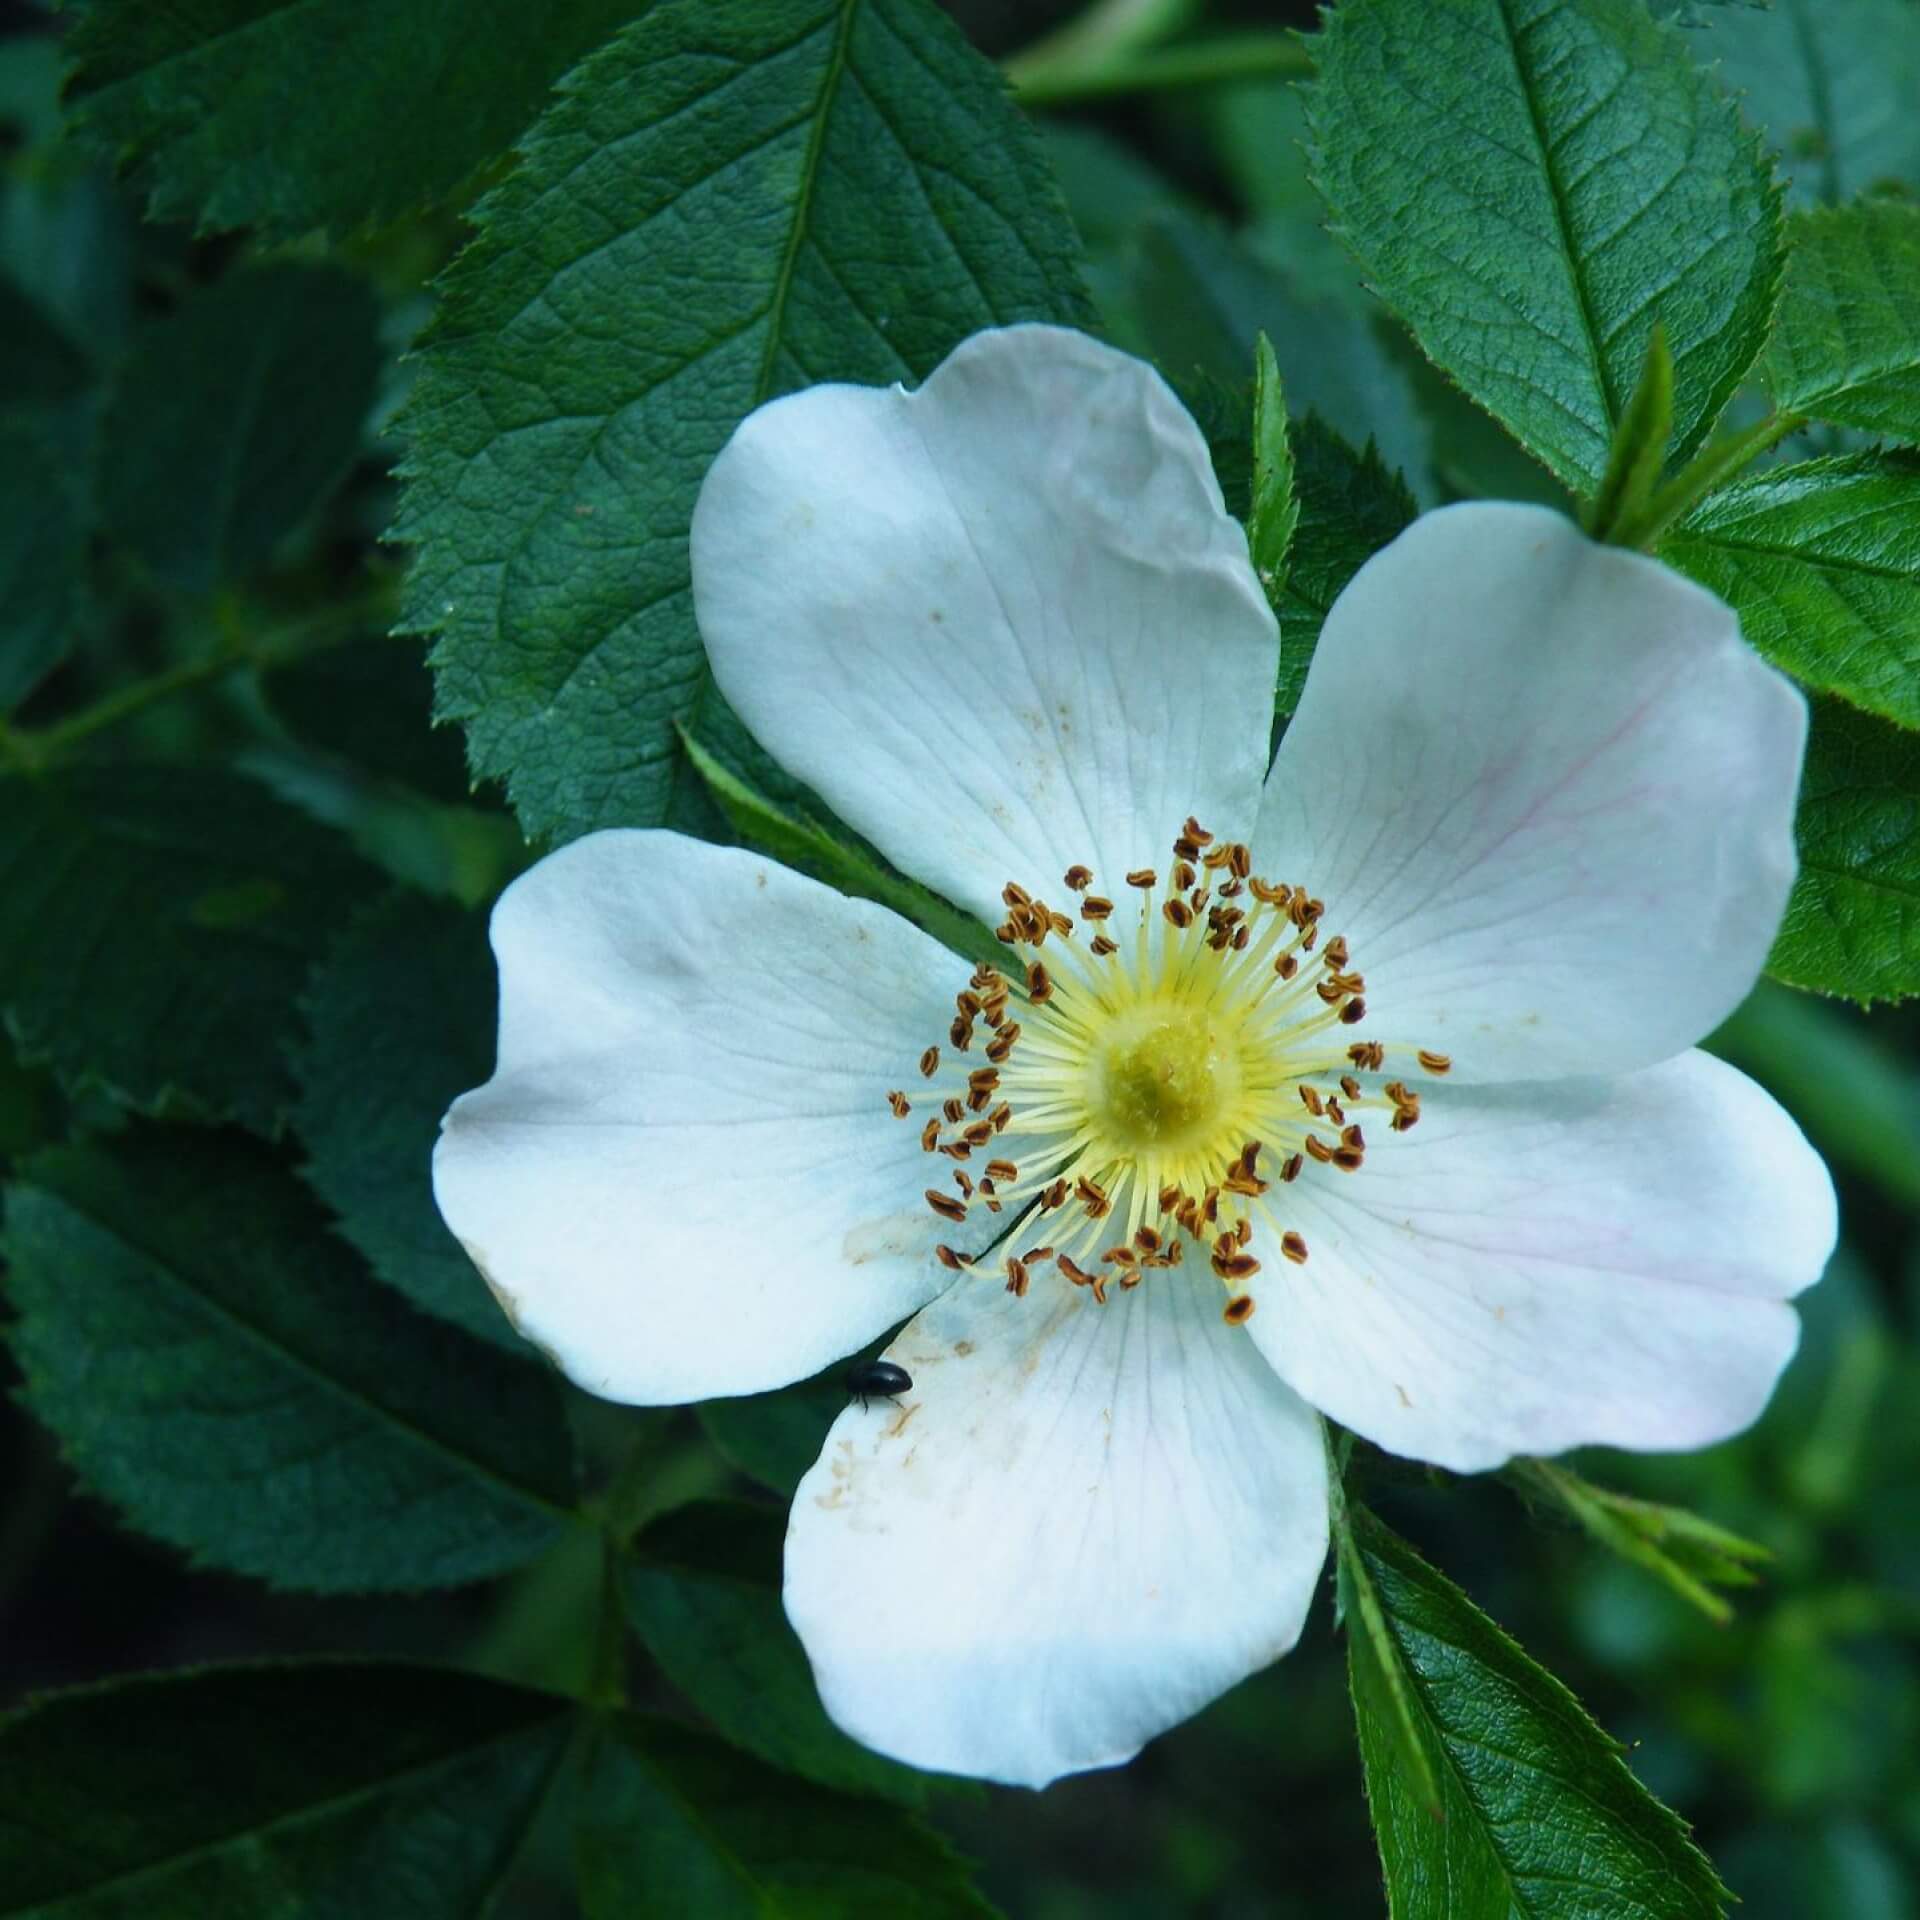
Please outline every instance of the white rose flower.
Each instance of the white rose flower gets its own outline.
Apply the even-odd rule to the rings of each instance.
[[[506,891],[492,919],[502,989],[497,1073],[451,1108],[434,1163],[440,1208],[524,1331],[590,1392],[644,1404],[775,1389],[907,1322],[884,1355],[912,1377],[900,1399],[847,1407],[793,1502],[785,1601],[834,1720],[867,1745],[922,1766],[1029,1784],[1120,1761],[1295,1643],[1328,1541],[1319,1411],[1392,1452],[1467,1472],[1578,1445],[1696,1448],[1752,1422],[1797,1343],[1791,1297],[1819,1276],[1836,1232],[1830,1179],[1788,1116],[1743,1076],[1692,1048],[1753,984],[1788,898],[1805,706],[1709,593],[1530,506],[1463,505],[1428,514],[1362,569],[1328,615],[1298,711],[1269,766],[1277,629],[1193,422],[1150,368],[1072,332],[1022,326],[969,339],[916,391],[814,386],[749,416],[708,475],[691,532],[695,608],[718,686],[769,751],[902,869],[1002,930],[1003,964],[974,969],[906,921],[757,857],[666,832],[600,832],[554,853]]]

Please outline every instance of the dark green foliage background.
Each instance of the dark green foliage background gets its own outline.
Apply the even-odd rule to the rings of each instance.
[[[0,1919],[701,1915],[1313,1920],[1384,1914],[1383,1854],[1399,1920],[1713,1920],[1723,1880],[1747,1920],[1920,1920],[1920,705],[1920,0],[1353,0],[1307,56],[1314,9],[1228,0],[1167,9],[1164,46],[1047,49],[1065,0],[560,0],[0,2],[0,1715],[0,1855]],[[1458,1482],[1357,1450],[1344,1550],[1299,1651],[1119,1769],[1031,1795],[924,1777],[857,1748],[826,1721],[778,1599],[784,1503],[844,1395],[837,1379],[672,1413],[589,1403],[521,1342],[433,1210],[427,1163],[438,1116],[492,1061],[487,905],[543,845],[616,820],[747,839],[966,944],[956,912],[889,871],[764,758],[711,688],[689,612],[684,521],[708,459],[748,407],[813,379],[917,379],[971,328],[1022,317],[1084,323],[1163,366],[1206,428],[1230,505],[1252,516],[1286,645],[1275,716],[1292,713],[1324,612],[1358,565],[1422,509],[1473,494],[1572,505],[1599,480],[1668,279],[1676,453],[1790,407],[1810,418],[1666,529],[1661,556],[1740,603],[1751,642],[1814,692],[1799,889],[1766,980],[1712,1044],[1780,1095],[1836,1169],[1845,1237],[1776,1402],[1749,1436],[1683,1459],[1582,1458],[1593,1481],[1695,1510],[1772,1553],[1723,1626],[1581,1533],[1525,1476]],[[1534,324],[1501,334],[1524,284]]]

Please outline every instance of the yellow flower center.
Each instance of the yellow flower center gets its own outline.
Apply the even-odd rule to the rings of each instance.
[[[1187,1147],[1214,1130],[1239,1087],[1239,1062],[1227,1050],[1206,1009],[1175,996],[1142,1003],[1112,1017],[1099,1047],[1091,1051],[1086,1086],[1088,1115],[1111,1142],[1116,1154]]]
[[[930,1045],[919,1059],[926,1095],[887,1094],[896,1117],[921,1116],[922,1149],[954,1164],[924,1195],[933,1212],[959,1223],[985,1208],[1010,1291],[1024,1296],[1036,1267],[1049,1263],[1104,1305],[1109,1285],[1127,1291],[1199,1247],[1229,1294],[1224,1317],[1238,1324],[1253,1313],[1256,1227],[1288,1262],[1305,1263],[1307,1242],[1283,1220],[1278,1192],[1310,1167],[1357,1172],[1369,1148],[1365,1124],[1400,1133],[1417,1123],[1421,1096],[1387,1068],[1389,1053],[1412,1054],[1414,1075],[1444,1075],[1446,1056],[1352,1035],[1367,1014],[1364,984],[1343,937],[1322,938],[1323,904],[1305,887],[1255,877],[1246,845],[1218,845],[1191,817],[1174,843],[1170,870],[1138,869],[1124,876],[1138,913],[1095,891],[1091,870],[1075,865],[1063,878],[1077,912],[1062,912],[1010,881],[1003,894],[1009,917],[997,930],[1015,965],[977,968],[957,1000],[946,1053]],[[942,1245],[938,1255],[951,1268],[973,1267],[982,1256]]]

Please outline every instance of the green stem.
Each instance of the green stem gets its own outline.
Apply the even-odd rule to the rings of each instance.
[[[241,667],[269,670],[326,650],[392,618],[392,591],[385,588],[270,631],[251,642],[240,636],[224,638],[202,658],[175,665],[114,691],[63,720],[40,730],[0,729],[0,752],[23,771],[39,771],[80,743],[178,695],[212,683]]]
[[[1097,0],[1087,9],[1005,60],[1003,68],[1010,83],[1017,88],[1033,77],[1093,68],[1167,40],[1192,21],[1200,0]]]
[[[1806,424],[1806,416],[1790,413],[1770,415],[1746,431],[1706,447],[1692,462],[1658,489],[1630,522],[1620,525],[1613,537],[1616,544],[1651,551],[1663,535],[1709,494],[1728,482],[1760,455]]]
[[[1214,37],[1187,45],[1113,54],[1091,62],[1010,63],[1007,72],[1020,105],[1030,108],[1054,107],[1124,94],[1167,91],[1268,77],[1305,77],[1311,73],[1311,58],[1304,44],[1288,32],[1252,31]]]

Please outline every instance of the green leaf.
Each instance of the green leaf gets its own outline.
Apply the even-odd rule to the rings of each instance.
[[[1566,1690],[1456,1588],[1371,1515],[1355,1509],[1348,1553],[1378,1598],[1387,1635],[1348,1634],[1350,1668],[1367,1790],[1387,1878],[1391,1920],[1720,1920],[1729,1897],[1679,1819],[1637,1782],[1616,1745]],[[1413,1790],[1389,1690],[1389,1662],[1396,1666],[1442,1791],[1442,1817],[1436,1821]]]
[[[1256,342],[1252,435],[1253,460],[1248,539],[1253,563],[1270,601],[1278,606],[1285,589],[1289,551],[1300,510],[1294,491],[1293,457],[1289,446],[1287,404],[1272,346],[1263,332]]]
[[[803,1476],[820,1456],[829,1427],[847,1399],[843,1367],[834,1367],[806,1382],[767,1393],[706,1401],[699,1408],[701,1422],[714,1446],[731,1467],[790,1499]]]
[[[867,1751],[836,1729],[820,1705],[807,1658],[785,1617],[780,1594],[786,1514],[771,1507],[713,1500],[681,1507],[643,1532],[621,1582],[627,1618],[662,1671],[724,1737],[776,1767],[843,1791],[871,1794],[917,1807],[928,1800],[928,1778]]]
[[[1673,370],[1662,327],[1656,321],[1642,373],[1616,433],[1605,476],[1585,518],[1587,529],[1597,541],[1619,539],[1622,529],[1648,507],[1663,468],[1672,425]]]
[[[1796,215],[1790,226],[1791,251],[1781,306],[1765,363],[1778,406],[1913,444],[1920,443],[1920,205],[1890,201],[1868,201]],[[1920,40],[1920,24],[1908,30]]]
[[[443,713],[467,724],[475,771],[504,777],[524,827],[536,838],[663,820],[674,802],[676,726],[717,705],[694,626],[685,543],[691,508],[709,464],[741,416],[772,396],[821,379],[880,383],[923,376],[967,333],[1011,320],[1084,318],[1070,226],[1034,135],[1007,101],[997,76],[927,0],[769,0],[748,9],[664,0],[567,79],[561,99],[527,136],[521,167],[475,211],[481,235],[448,273],[408,414],[411,480],[396,536],[416,545],[407,623],[443,635],[434,656]]]
[[[553,1543],[571,1518],[571,1448],[556,1389],[544,1372],[419,1315],[374,1284],[302,1189],[264,1149],[242,1137],[152,1127],[97,1146],[52,1151],[25,1164],[6,1200],[7,1288],[20,1316],[10,1333],[31,1410],[56,1434],[83,1481],[140,1528],[187,1550],[195,1559],[292,1588],[329,1592],[409,1589],[474,1581],[525,1563]]]
[[[508,147],[540,108],[554,80],[636,11],[641,0],[568,0],[564,5],[528,6],[521,0],[392,0],[372,10],[355,0],[180,0],[161,8],[141,0],[94,0],[70,38],[75,131],[102,153],[128,164],[154,219],[191,221],[203,230],[252,225],[269,238],[385,220],[446,195]]]
[[[1699,59],[1717,65],[1728,88],[1740,96],[1746,117],[1764,132],[1782,158],[1796,201],[1839,201],[1898,183],[1920,188],[1920,118],[1911,110],[1920,93],[1920,38],[1914,34],[1911,0],[1777,0],[1765,11],[1727,15],[1694,44]]]
[[[648,1716],[627,1713],[610,1724],[591,1761],[578,1832],[579,1889],[586,1920],[632,1920],[636,1914],[699,1915],[701,1920],[827,1920],[859,1914],[886,1915],[888,1920],[991,1920],[994,1910],[974,1892],[961,1864],[940,1838],[903,1810],[817,1786],[774,1771],[712,1737]]]
[[[978,960],[1004,959],[1004,950],[986,928],[924,887],[893,872],[879,860],[813,822],[784,812],[725,766],[691,734],[683,734],[682,745],[695,772],[700,776],[735,832],[790,866],[850,895],[887,905],[958,953]]]
[[[1292,436],[1298,511],[1285,590],[1277,609],[1281,633],[1281,653],[1276,698],[1277,712],[1290,715],[1298,703],[1321,626],[1337,595],[1364,562],[1412,522],[1418,510],[1402,479],[1388,470],[1373,445],[1359,456],[1312,415],[1296,423]]]
[[[75,399],[90,383],[91,371],[86,357],[35,301],[0,273],[0,414],[42,410]]]
[[[369,637],[324,647],[269,669],[260,676],[261,691],[276,719],[300,742],[441,802],[463,805],[472,799],[462,741],[457,729],[432,725],[432,682],[419,646],[405,639]]]
[[[46,1697],[0,1722],[0,1920],[396,1920],[474,1920],[498,1889],[557,1772],[570,1728],[569,1702],[459,1672],[394,1663],[321,1660],[138,1678]]]
[[[1712,1588],[1719,1586],[1747,1587],[1758,1582],[1752,1567],[1773,1558],[1768,1550],[1683,1508],[1634,1498],[1594,1484],[1557,1461],[1532,1459],[1516,1462],[1511,1472],[1518,1484],[1531,1493],[1546,1495],[1573,1517],[1592,1539],[1645,1570],[1721,1626],[1732,1622],[1735,1609]]]
[[[1920,726],[1920,457],[1870,453],[1766,469],[1712,494],[1660,544],[1660,557],[1715,591],[1738,611],[1747,640],[1769,659],[1811,686],[1910,727]]]
[[[177,1105],[272,1132],[293,1089],[284,1056],[296,1028],[296,1000],[311,962],[376,880],[338,836],[282,804],[251,780],[214,768],[78,766],[28,779],[0,780],[0,890],[9,906],[0,924],[0,1004],[27,1058],[47,1062],[70,1084],[95,1083],[144,1112]]]
[[[1732,106],[1689,58],[1682,41],[1632,0],[1351,0],[1332,14],[1316,45],[1320,78],[1310,98],[1316,176],[1369,282],[1407,322],[1428,354],[1577,492],[1595,491],[1658,320],[1674,360],[1674,460],[1683,462],[1702,442],[1764,343],[1782,269],[1777,189]]]
[[[525,1349],[479,1274],[440,1217],[431,1189],[431,1156],[442,1116],[455,1096],[483,1083],[492,1073],[496,995],[494,967],[484,917],[410,893],[396,893],[354,921],[315,970],[305,1004],[307,1036],[293,1058],[299,1093],[290,1121],[306,1147],[305,1177],[338,1216],[340,1229],[382,1279],[427,1312],[517,1352]]]
[[[379,375],[378,309],[366,284],[337,268],[281,262],[235,274],[142,335],[113,381],[101,420],[97,482],[102,526],[164,578],[192,592],[258,569],[340,480],[359,447]]]
[[[1349,300],[1303,294],[1289,275],[1208,220],[1169,212],[1148,219],[1136,239],[1130,304],[1142,347],[1179,385],[1196,372],[1244,394],[1252,375],[1258,335],[1270,336],[1293,416],[1316,413],[1354,445],[1376,440],[1388,465],[1400,469],[1418,492],[1428,487],[1429,441],[1407,371],[1387,344],[1384,315],[1356,311]]]
[[[0,716],[14,709],[71,650],[79,607],[86,554],[85,529],[68,464],[52,438],[33,422],[0,418]]]
[[[1796,826],[1800,871],[1767,971],[1785,983],[1866,1002],[1920,994],[1920,738],[1833,701],[1816,700]]]

